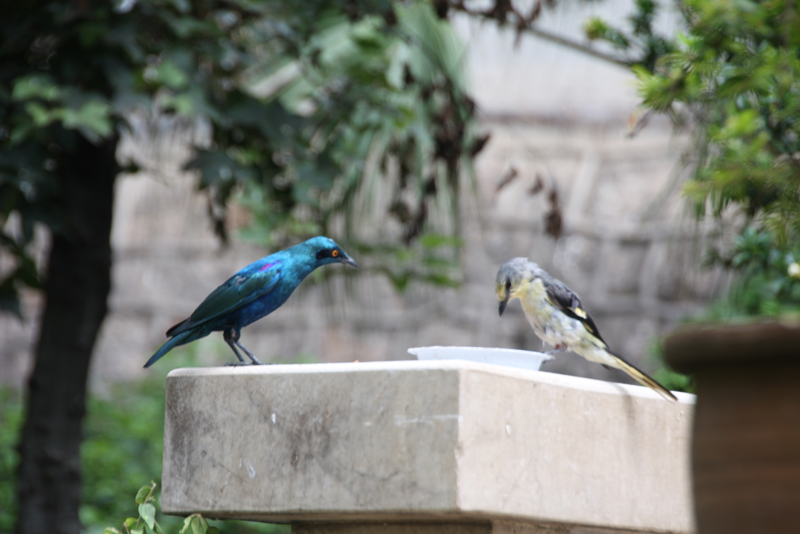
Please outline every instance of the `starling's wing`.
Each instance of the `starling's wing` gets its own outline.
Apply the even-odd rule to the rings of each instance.
[[[260,269],[252,272],[239,272],[217,288],[202,302],[192,314],[190,318],[170,328],[166,334],[171,337],[222,315],[236,310],[271,292],[276,286],[281,277],[280,263],[268,264]]]
[[[551,277],[544,279],[548,298],[553,305],[568,316],[580,321],[590,333],[607,346],[606,342],[602,338],[595,324],[590,316],[584,311],[579,296],[562,282]]]

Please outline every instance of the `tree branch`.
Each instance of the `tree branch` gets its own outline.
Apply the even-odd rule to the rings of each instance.
[[[537,28],[533,25],[541,10],[541,1],[538,2],[529,15],[521,14],[508,0],[498,0],[494,6],[484,11],[472,9],[466,6],[463,0],[457,0],[450,3],[449,7],[474,17],[493,20],[500,25],[513,26],[519,35],[523,33],[528,33],[532,35],[621,67],[629,68],[634,62],[596,49],[584,44],[576,42],[548,31]]]
[[[603,52],[589,46],[579,43],[570,40],[552,33],[531,26],[524,28],[528,33],[574,50],[622,67],[629,68],[632,63],[628,60]]]

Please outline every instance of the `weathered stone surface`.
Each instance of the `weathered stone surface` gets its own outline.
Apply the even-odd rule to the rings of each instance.
[[[211,517],[253,519],[274,522],[341,521],[362,522],[455,521],[520,521],[524,523],[665,532],[693,531],[688,454],[693,395],[680,394],[681,403],[669,403],[646,388],[461,361],[421,362],[416,361],[174,370],[168,377],[162,503],[164,512],[182,514],[201,512]]]
[[[632,534],[631,530],[623,531],[612,529],[585,528],[561,525],[549,525],[507,521],[493,521],[483,520],[468,522],[443,522],[357,523],[301,522],[292,524],[292,534]]]
[[[298,523],[292,525],[292,534],[493,534],[493,524],[489,521],[475,522],[450,523],[432,522],[378,523]],[[541,531],[529,533],[531,534],[552,534],[546,531]],[[518,534],[529,534],[524,532]]]

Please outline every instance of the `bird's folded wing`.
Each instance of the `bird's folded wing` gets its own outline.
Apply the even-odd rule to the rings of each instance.
[[[280,277],[280,269],[276,266],[267,270],[257,271],[250,274],[237,274],[213,291],[198,307],[192,314],[190,318],[195,324],[235,310],[267,294],[274,289]]]
[[[565,285],[558,280],[552,279],[546,286],[546,291],[551,303],[568,316],[581,322],[591,334],[603,343],[607,345],[600,335],[598,329],[590,316],[584,311],[578,295]]]
[[[270,268],[249,273],[238,273],[216,289],[203,301],[187,320],[176,325],[167,332],[167,336],[175,336],[182,332],[246,305],[270,293],[276,286],[281,276],[280,264],[273,264]]]

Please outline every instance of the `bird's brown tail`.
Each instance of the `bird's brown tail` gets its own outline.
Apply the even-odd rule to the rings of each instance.
[[[654,390],[670,401],[677,401],[677,399],[670,391],[655,380],[631,364],[618,357],[615,357],[620,365],[620,369],[624,371],[641,384]]]

